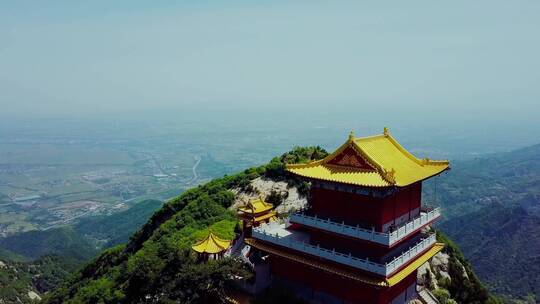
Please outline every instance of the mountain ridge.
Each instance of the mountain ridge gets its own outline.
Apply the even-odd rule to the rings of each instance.
[[[305,193],[308,188],[305,183],[283,174],[285,162],[297,163],[318,159],[326,156],[327,152],[317,147],[308,148],[297,148],[263,166],[247,169],[237,174],[216,179],[185,192],[180,196],[164,204],[131,238],[127,245],[120,245],[104,252],[46,298],[46,303],[73,303],[90,301],[108,303],[130,303],[143,301],[148,298],[157,303],[181,302],[202,303],[227,303],[227,293],[234,285],[233,277],[249,277],[249,273],[244,265],[234,260],[226,259],[200,264],[196,263],[189,247],[197,239],[206,234],[210,230],[218,236],[231,239],[235,231],[239,229],[236,214],[227,208],[233,204],[235,196],[231,189],[238,189],[247,192],[253,191],[252,181],[261,176],[272,179],[286,181],[290,187],[296,187],[300,193]],[[462,296],[454,292],[456,297],[468,299],[479,291],[486,295],[469,303],[496,303],[481,284],[466,280],[470,285],[459,285],[467,290]],[[461,284],[458,278],[453,284]]]
[[[318,147],[296,149],[272,160],[267,164],[259,167],[247,169],[236,174],[219,178],[189,190],[164,204],[148,203],[152,207],[161,206],[157,211],[142,210],[147,213],[138,217],[139,229],[128,238],[125,233],[115,241],[111,239],[105,246],[128,240],[127,245],[120,245],[106,250],[75,274],[57,290],[46,296],[46,301],[53,303],[86,299],[109,301],[132,301],[117,285],[120,281],[127,283],[139,276],[138,281],[154,281],[164,269],[155,269],[148,265],[141,267],[142,271],[135,271],[139,263],[146,264],[153,260],[173,264],[181,272],[187,271],[179,265],[180,260],[200,275],[199,280],[209,279],[200,273],[211,272],[208,268],[193,266],[192,261],[184,256],[189,244],[211,229],[223,237],[232,237],[235,229],[236,215],[228,208],[234,203],[236,191],[252,195],[254,180],[261,177],[284,181],[291,187],[297,187],[300,193],[307,191],[307,185],[292,179],[284,179],[283,163],[304,162],[326,156],[326,152]],[[496,292],[513,297],[522,297],[535,288],[536,281],[530,279],[526,289],[520,289],[520,280],[512,279],[518,285],[511,290],[500,288],[507,283],[502,276],[504,267],[493,267],[502,263],[494,257],[497,263],[491,263],[489,259],[481,259],[478,254],[483,246],[495,244],[495,249],[504,249],[505,243],[496,242],[500,232],[489,225],[492,221],[500,224],[502,231],[518,231],[520,220],[532,220],[523,231],[534,231],[539,207],[536,168],[540,168],[538,157],[540,145],[535,146],[517,150],[516,155],[512,152],[493,155],[473,160],[456,162],[451,172],[445,176],[438,178],[438,195],[445,214],[449,214],[439,226],[449,237],[459,244],[467,259],[463,258],[464,263],[471,260],[481,279],[487,282],[489,287]],[[129,231],[128,226],[109,223],[93,232],[96,239],[108,239],[119,231]],[[107,218],[94,218],[75,226],[79,232],[90,231],[93,225],[107,224]],[[511,277],[531,278],[530,270],[534,267],[513,267],[523,272]],[[176,297],[195,299],[207,290],[200,289]],[[238,265],[228,264],[222,266],[229,271],[244,272]],[[433,196],[433,186],[428,184],[423,195],[429,198]],[[127,214],[119,221],[128,224],[132,215]],[[503,170],[497,170],[495,164],[504,164]],[[142,270],[155,274],[148,278]],[[163,288],[161,282],[151,288]],[[223,274],[216,266],[212,271]],[[175,252],[169,261],[169,250]],[[526,260],[526,266],[536,261]],[[108,227],[114,228],[116,232],[108,231]],[[73,297],[63,298],[70,293]],[[128,275],[118,275],[125,271]],[[488,233],[490,229],[497,232]],[[130,290],[137,289],[132,285]]]
[[[438,182],[438,197],[447,217],[437,226],[459,245],[461,249],[474,266],[479,277],[495,292],[513,298],[523,298],[529,302],[540,294],[540,282],[537,275],[540,270],[538,266],[538,256],[534,254],[540,246],[540,184],[540,144],[504,153],[500,153],[476,159],[456,163],[451,173],[440,178]],[[428,196],[433,195],[433,185],[426,191]]]

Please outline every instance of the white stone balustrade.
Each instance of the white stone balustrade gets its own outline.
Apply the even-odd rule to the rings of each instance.
[[[436,243],[436,236],[434,233],[423,239],[418,243],[414,246],[410,248],[399,256],[395,258],[390,262],[385,264],[386,268],[386,274],[390,274],[397,270],[402,266],[409,262],[419,254],[432,246]]]
[[[308,243],[298,241],[293,238],[284,237],[277,234],[270,234],[265,231],[264,226],[253,228],[252,236],[257,239],[309,254],[315,256],[343,264],[363,270],[378,274],[384,276],[388,276],[401,267],[409,262],[420,253],[436,243],[435,233],[417,243],[416,245],[410,248],[399,256],[395,258],[390,262],[385,264],[376,263],[362,258],[355,257],[350,254],[346,254],[312,245]]]
[[[340,234],[389,246],[391,246],[407,237],[425,225],[439,217],[440,217],[440,208],[436,208],[427,212],[422,212],[415,218],[401,225],[395,230],[392,232],[385,233],[367,229],[357,226],[353,226],[342,223],[332,221],[329,219],[324,219],[300,213],[295,213],[290,216],[290,221],[296,223]]]

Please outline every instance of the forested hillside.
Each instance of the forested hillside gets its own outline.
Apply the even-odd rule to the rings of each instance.
[[[439,179],[437,194],[444,209],[445,219],[439,227],[456,242],[473,265],[479,276],[496,292],[515,297],[533,297],[540,294],[539,266],[540,254],[540,144],[516,151],[463,162],[454,162],[452,171]],[[426,196],[432,197],[433,186]]]
[[[101,302],[108,303],[131,302],[140,302],[146,299],[165,303],[169,301],[217,303],[224,301],[226,291],[235,275],[250,276],[245,267],[234,260],[226,259],[215,262],[203,264],[195,263],[195,259],[189,248],[192,243],[211,230],[220,237],[232,238],[238,223],[235,213],[227,209],[234,199],[233,187],[249,191],[250,181],[263,175],[275,179],[284,179],[283,162],[303,162],[324,157],[328,153],[317,147],[311,148],[298,148],[293,151],[273,160],[268,164],[260,167],[248,169],[238,174],[217,179],[187,191],[177,198],[168,202],[150,218],[148,222],[137,231],[126,245],[121,245],[106,251],[74,275],[60,288],[48,296],[47,303],[58,303]],[[297,182],[290,179],[291,184]]]
[[[260,176],[276,180],[284,180],[304,193],[307,188],[305,184],[284,175],[284,163],[292,163],[303,162],[324,157],[328,153],[317,147],[310,148],[298,148],[275,159],[265,166],[249,169],[237,174],[217,179],[186,192],[179,197],[168,202],[138,231],[133,235],[128,243],[108,250],[71,277],[66,283],[47,297],[46,303],[77,303],[81,302],[128,303],[147,301],[162,303],[176,302],[203,303],[226,303],[227,292],[233,286],[232,281],[235,276],[249,277],[249,271],[241,264],[235,260],[227,259],[200,264],[195,262],[195,258],[189,248],[193,242],[208,233],[209,228],[220,237],[231,238],[236,231],[238,222],[234,213],[227,209],[234,201],[234,194],[230,189],[241,189],[247,192],[251,191],[251,181]],[[449,292],[446,303],[452,303],[450,299],[457,299],[475,303],[496,303],[495,299],[490,298],[489,294],[475,277],[470,267],[453,245],[446,248],[453,259],[449,267],[459,273],[451,283],[446,281],[441,283]],[[256,304],[279,300],[289,301],[295,296],[272,290],[255,300]],[[464,273],[465,277],[458,277]]]
[[[441,229],[447,232],[460,246],[482,279],[489,284],[492,289],[498,293],[516,297],[525,297],[529,295],[540,294],[540,279],[538,275],[540,271],[540,217],[531,213],[525,208],[521,206],[503,206],[499,202],[475,212],[449,220],[441,225]]]
[[[158,200],[146,200],[136,204],[132,208],[109,216],[105,215],[85,218],[73,226],[68,226],[42,231],[33,231],[17,234],[0,240],[0,260],[5,266],[0,271],[0,298],[8,303],[31,302],[30,292],[34,292],[38,295],[51,291],[67,278],[70,273],[76,270],[89,260],[94,257],[104,248],[127,242],[130,235],[146,222],[156,209],[163,204]]]
[[[154,212],[162,206],[162,202],[157,200],[145,200],[135,204],[127,210],[108,216],[104,215],[84,218],[77,223],[74,228],[78,233],[85,236],[94,242],[99,248],[106,248],[127,242],[130,236],[147,221]]]
[[[0,303],[33,303],[40,298],[40,294],[51,290],[55,288],[68,277],[71,272],[75,271],[80,263],[80,261],[70,258],[51,255],[43,256],[36,260],[30,262],[24,261],[22,257],[4,251],[0,255]]]
[[[0,248],[4,249],[22,256],[30,260],[35,259],[48,254],[56,254],[84,261],[98,253],[98,249],[89,242],[72,227],[66,226],[64,227],[43,231],[35,230],[0,239]]]

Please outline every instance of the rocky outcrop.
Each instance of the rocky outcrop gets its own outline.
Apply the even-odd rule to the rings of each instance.
[[[298,189],[284,181],[275,181],[264,177],[260,177],[251,181],[249,191],[236,188],[231,191],[235,193],[235,200],[231,208],[235,210],[239,207],[243,206],[251,200],[261,198],[270,203],[269,197],[273,195],[279,200],[279,204],[277,204],[276,210],[278,214],[284,214],[294,210],[302,209],[307,203],[307,199],[299,194]]]
[[[30,299],[33,300],[39,301],[41,300],[41,296],[34,291],[30,290],[27,294]]]
[[[442,252],[438,252],[432,259],[421,266],[418,270],[418,284],[425,287],[430,290],[434,290],[439,288],[438,279],[442,278],[452,280],[448,272],[449,266],[449,254]],[[465,268],[463,271],[466,276]]]
[[[429,261],[424,264],[418,269],[417,276],[418,288],[420,292],[424,292],[430,296],[432,300],[436,300],[437,303],[448,304],[457,302],[453,298],[455,295],[455,286],[462,284],[466,281],[472,286],[470,277],[466,268],[462,263],[455,255],[452,250],[445,250],[437,254]],[[419,293],[420,298],[426,303],[430,303],[429,299],[424,301],[429,297],[424,297]],[[448,290],[453,290],[452,295]]]
[[[36,270],[21,262],[15,262],[8,260],[0,260],[0,304],[6,303],[35,303],[40,301],[41,297],[36,290],[30,279],[31,274]]]

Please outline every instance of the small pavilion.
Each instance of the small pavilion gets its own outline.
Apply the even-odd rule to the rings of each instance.
[[[204,239],[194,244],[192,248],[198,255],[199,260],[206,261],[211,258],[216,260],[222,258],[224,254],[231,245],[231,240],[225,240],[218,237],[210,231],[208,236]]]
[[[276,213],[273,204],[265,202],[262,198],[258,198],[250,201],[243,207],[238,208],[239,215],[242,219],[243,223],[243,228],[245,234],[250,235],[251,228],[259,226],[262,223],[267,223],[276,219]]]

